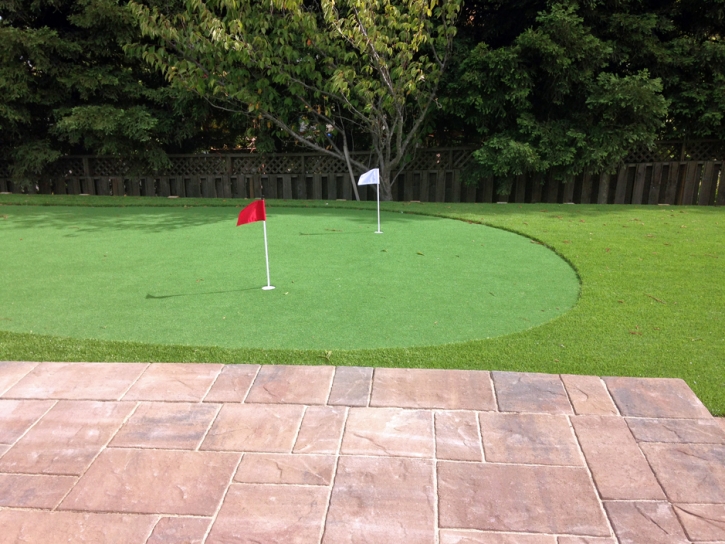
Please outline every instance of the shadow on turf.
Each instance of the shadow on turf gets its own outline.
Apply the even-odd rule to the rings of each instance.
[[[153,295],[147,292],[146,299],[164,299],[177,297],[192,296],[206,295],[215,294],[222,294],[239,292],[261,290],[261,287],[254,287],[250,288],[231,290],[215,291],[211,292],[189,293],[185,293],[166,295]]]

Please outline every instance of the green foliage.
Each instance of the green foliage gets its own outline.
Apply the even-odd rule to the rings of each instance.
[[[208,105],[192,94],[171,88],[142,62],[126,57],[121,45],[138,38],[133,17],[120,0],[3,0],[0,5],[0,160],[10,160],[15,181],[30,183],[43,174],[47,166],[63,154],[82,153],[121,155],[134,160],[141,168],[160,169],[167,164],[166,152],[190,150],[211,142],[204,132],[230,133],[225,128],[239,121],[224,119],[215,125]]]
[[[537,0],[468,0],[454,57],[455,65],[440,94],[447,111],[436,122],[461,128],[447,131],[455,141],[478,144],[477,163],[471,176],[494,175],[505,183],[498,190],[506,191],[506,181],[523,172],[547,172],[555,178],[566,180],[583,171],[611,171],[631,149],[663,139],[722,139],[725,127],[725,0],[664,1],[610,0],[555,1]]]
[[[582,172],[611,170],[634,146],[652,143],[657,137],[667,111],[667,102],[662,95],[662,81],[651,77],[647,70],[623,75],[611,71],[612,45],[594,36],[574,5],[553,4],[548,10],[538,13],[535,25],[519,34],[510,45],[494,48],[483,42],[477,44],[460,64],[457,77],[448,87],[450,109],[476,126],[483,143],[474,156],[487,173],[505,179],[528,172],[550,172],[555,178],[566,179]]]
[[[218,106],[233,111],[244,112],[259,129],[292,139],[298,144],[346,161],[351,174],[364,170],[366,166],[349,158],[349,151],[355,147],[371,149],[381,169],[384,197],[390,199],[395,170],[402,166],[434,106],[439,80],[448,63],[460,0],[323,0],[320,5],[290,0],[263,2],[256,0],[187,0],[185,12],[174,14],[132,1],[130,5],[143,31],[154,43],[128,46],[127,50],[161,71],[168,80],[182,88],[196,92]]]

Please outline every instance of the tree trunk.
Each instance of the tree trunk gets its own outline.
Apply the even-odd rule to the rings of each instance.
[[[382,167],[380,169],[380,199],[383,201],[393,201],[392,188],[389,169]]]

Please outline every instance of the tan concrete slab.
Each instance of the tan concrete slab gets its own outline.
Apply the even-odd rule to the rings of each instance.
[[[36,367],[40,363],[32,362],[24,362],[0,361],[0,396]]]
[[[370,405],[380,407],[421,408],[434,408],[454,410],[496,410],[490,376],[489,372],[460,370],[387,368],[377,368],[374,375],[371,401]]]
[[[110,442],[109,447],[153,448],[165,449],[197,449],[221,406],[214,404],[147,402],[141,402],[134,413],[118,432]]]
[[[341,452],[347,455],[376,455],[422,457],[433,458],[434,446],[432,412],[425,410],[406,410],[394,408],[350,408],[348,418],[343,437]]]
[[[680,379],[660,378],[637,378],[605,377],[604,380],[614,400],[623,416],[661,418],[690,418],[695,419],[712,417],[709,412],[684,381]]]
[[[341,457],[339,463],[331,498],[322,544],[404,543],[409,544],[433,544],[435,540],[435,529],[433,479],[433,466],[431,460],[381,457]]]
[[[264,454],[246,453],[243,458],[234,478],[234,482],[258,484],[289,484],[312,485],[330,485],[337,457],[329,455],[270,454]]]
[[[700,419],[696,420],[682,419],[626,418],[627,423],[635,439],[640,442],[690,443],[702,443],[725,444],[725,430],[720,427],[714,418]]]
[[[574,416],[571,420],[586,460],[602,498],[627,500],[646,499],[664,499],[665,496],[650,467],[623,419],[619,417],[601,416]]]
[[[329,396],[335,368],[330,366],[295,366],[265,365],[260,370],[253,384],[246,401],[248,403],[260,403],[271,404],[275,403],[319,405],[325,404]]]
[[[88,544],[144,544],[156,522],[156,516],[124,515],[103,513],[53,512],[33,510],[0,510],[0,525],[3,529],[3,538],[4,542],[43,544],[49,543]]]
[[[445,529],[440,531],[440,544],[557,544],[556,536],[550,535],[543,535],[516,533],[495,533],[474,531],[452,530]]]
[[[609,394],[603,381],[599,377],[593,376],[569,375],[561,375],[561,379],[567,391],[570,400],[577,415],[619,415],[618,411]]]
[[[151,365],[125,395],[123,400],[170,401],[178,401],[197,402],[202,400],[222,369],[221,364],[156,363]]]
[[[225,365],[208,393],[204,399],[207,402],[243,402],[247,395],[254,379],[259,369],[259,365],[235,364],[231,365]]]
[[[552,533],[576,534],[594,536],[609,536],[609,530],[593,486],[585,468],[483,464],[442,461],[437,464],[440,528],[461,528],[488,531]]]
[[[435,417],[436,458],[450,460],[473,461],[483,461],[481,441],[476,413],[467,411],[436,411]]]
[[[373,368],[365,367],[336,367],[332,388],[328,400],[328,404],[332,405],[355,406],[368,406],[369,399],[372,385]]]
[[[670,500],[679,503],[702,503],[725,504],[725,445],[705,444],[665,444],[643,443],[641,447]]]
[[[605,508],[612,523],[615,532],[621,544],[688,544],[688,541],[679,522],[670,505],[665,502],[605,502]]]
[[[0,444],[12,444],[50,409],[54,405],[55,401],[51,400],[0,400]]]
[[[305,453],[336,454],[339,450],[341,442],[342,434],[347,412],[347,408],[340,406],[309,406],[305,412],[294,448],[294,453]]]
[[[323,487],[308,487],[265,485],[234,484],[230,488],[207,540],[206,544],[319,544],[328,499],[328,489]]]
[[[225,404],[219,413],[200,448],[206,450],[253,452],[287,453],[292,450],[304,412],[304,406],[299,405]]]
[[[107,402],[63,400],[59,402],[0,459],[0,472],[37,473],[68,475],[78,475],[82,474],[136,406],[132,402]]]
[[[211,518],[171,517],[166,517],[160,519],[153,532],[146,544],[202,544],[207,531],[211,522]]]
[[[492,372],[492,376],[497,398],[499,410],[503,412],[525,412],[563,414],[571,414],[573,411],[561,379],[556,375],[529,373],[501,372]]]
[[[480,413],[479,417],[485,457],[488,462],[574,466],[584,466],[584,461],[581,455],[573,432],[565,415],[506,413]]]
[[[68,492],[77,481],[77,477],[65,476],[35,475],[23,474],[6,474],[0,473],[0,506],[9,507],[41,508],[50,509],[54,508]]]
[[[210,516],[214,514],[231,479],[240,458],[239,454],[219,452],[196,452],[153,450],[107,449],[100,455],[59,507],[62,510],[73,510]]]
[[[118,400],[143,372],[148,365],[139,363],[40,363],[14,386],[4,393],[3,398],[52,399],[93,400]]]
[[[725,505],[719,504],[675,504],[674,509],[687,535],[692,541],[703,542],[725,541]]]

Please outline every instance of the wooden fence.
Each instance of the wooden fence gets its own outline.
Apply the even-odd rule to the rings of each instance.
[[[565,183],[544,175],[523,175],[510,182],[487,177],[470,186],[461,182],[462,172],[471,160],[471,148],[420,149],[393,185],[394,199],[403,201],[460,202],[566,203],[704,205],[725,205],[725,184],[723,171],[724,143],[701,141],[687,144],[680,142],[661,142],[655,150],[640,150],[628,157],[616,174],[583,174]],[[46,194],[83,194],[176,197],[231,198],[336,199],[351,200],[353,196],[349,175],[343,162],[321,154],[301,153],[259,155],[231,154],[171,155],[171,168],[162,175],[132,175],[131,165],[123,159],[87,156],[66,157],[55,163],[47,178],[28,191]],[[9,180],[8,165],[0,164],[0,192],[29,192]],[[374,187],[359,187],[361,200],[375,198]],[[372,166],[373,158],[368,154],[356,154],[356,159]]]

